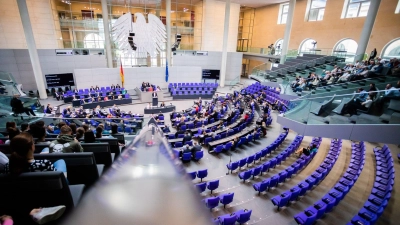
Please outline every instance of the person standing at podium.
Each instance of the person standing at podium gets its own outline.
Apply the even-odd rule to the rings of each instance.
[[[152,93],[153,103],[152,105],[154,106],[158,106],[158,95],[155,91]]]

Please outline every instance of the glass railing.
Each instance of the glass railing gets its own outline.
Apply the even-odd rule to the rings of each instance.
[[[400,124],[400,121],[398,117],[400,110],[400,97],[385,97],[385,91],[376,91],[362,94],[355,92],[349,91],[345,94],[324,96],[316,96],[310,93],[302,97],[290,101],[288,105],[288,110],[283,116],[288,119],[304,124]]]
[[[37,118],[27,116],[25,113],[23,113],[16,115],[12,112],[12,109],[10,105],[11,99],[14,97],[10,96],[1,96],[0,99],[0,128],[5,128],[6,122],[14,122],[18,125],[25,123],[30,121],[37,120]],[[24,97],[20,97],[20,99],[23,103],[23,106],[32,109],[37,112],[38,112],[38,115],[41,115],[43,111],[43,107],[41,106],[40,101],[36,98]],[[41,118],[40,116],[37,117]]]

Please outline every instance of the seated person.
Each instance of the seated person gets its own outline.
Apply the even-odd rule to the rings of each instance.
[[[99,143],[98,140],[97,142],[93,131],[89,130],[85,132],[84,135],[84,141],[81,143]]]
[[[160,107],[165,107],[165,103],[163,101],[160,105]]]
[[[180,159],[183,155],[183,153],[191,153],[191,150],[189,145],[186,145],[182,147],[179,153],[179,154]]]
[[[93,86],[92,85],[89,89],[89,91],[94,91],[95,90]]]
[[[115,90],[115,87],[113,83],[111,86],[112,91],[113,90]]]
[[[299,157],[303,154],[307,155],[306,156],[310,155],[310,148],[312,147],[308,146],[307,148],[300,148],[294,153],[298,156],[296,157]]]
[[[98,97],[97,100],[97,102],[100,102],[101,101],[101,97]]]
[[[74,88],[73,92],[76,96],[79,92],[77,88]]]
[[[119,84],[118,85],[117,83],[116,88],[120,89],[121,88]]]
[[[42,160],[35,160],[34,157],[35,145],[32,137],[29,133],[25,132],[16,136],[11,140],[10,147],[12,153],[9,159],[9,163],[5,165],[5,173],[10,173],[16,175],[26,172],[33,172],[56,171],[60,171],[64,172],[64,175],[67,176],[67,173],[65,161],[61,159],[53,163],[46,159]]]
[[[97,86],[99,85],[96,85],[95,90],[95,91],[99,91],[101,89]]]
[[[201,151],[202,151],[202,147],[199,143],[195,142],[193,143],[193,147],[191,148],[192,156],[195,157],[196,152]]]
[[[47,114],[51,114],[53,110],[53,106],[52,108],[50,104],[47,104],[47,107],[45,109],[45,113]]]
[[[162,129],[163,133],[170,133],[171,132],[168,125],[164,125],[166,126]]]
[[[72,134],[72,129],[67,125],[63,125],[60,130],[60,134],[57,139],[52,142],[49,147],[50,147],[50,153],[56,152],[58,153],[62,153],[83,152],[83,148],[82,147]]]
[[[192,139],[192,138],[187,131],[186,133],[185,131],[185,136],[183,137],[183,141],[181,141],[185,144],[187,141],[191,141]]]
[[[122,95],[120,93],[118,96],[118,100],[122,100]]]
[[[104,99],[104,101],[108,101],[109,100],[107,96],[105,96]]]

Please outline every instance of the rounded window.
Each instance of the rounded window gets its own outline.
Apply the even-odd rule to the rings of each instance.
[[[381,57],[385,59],[398,58],[400,58],[400,38],[397,38],[388,43],[384,48],[382,52]]]
[[[89,33],[91,34],[87,34],[84,38],[84,48],[99,48],[104,49],[104,40],[100,35],[93,33]]]
[[[351,39],[342,39],[336,44],[333,50],[333,55],[340,58],[344,58],[346,62],[353,62],[355,57],[358,46],[357,42],[355,40]]]

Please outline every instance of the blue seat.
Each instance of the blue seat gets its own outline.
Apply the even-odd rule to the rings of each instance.
[[[232,213],[233,214],[227,214],[220,216],[217,218],[218,222],[217,224],[220,225],[232,225],[236,224],[236,220],[237,218],[236,214]]]
[[[271,200],[274,205],[278,207],[278,212],[280,209],[280,207],[284,207],[284,206],[288,205],[290,197],[291,197],[291,195],[290,191],[286,191],[288,192],[285,192],[280,195],[273,197]]]
[[[232,146],[232,142],[227,142],[223,148],[225,149],[223,150],[230,150]]]
[[[218,188],[219,186],[219,180],[213,180],[215,181],[211,181],[207,183],[207,187],[211,192],[212,195],[212,191]]]
[[[205,191],[206,189],[206,183],[200,183],[195,185],[199,191],[201,193]]]
[[[312,225],[316,221],[317,213],[313,212],[315,211],[309,210],[307,208],[307,210],[298,214],[294,216],[295,221],[299,224],[304,225]]]
[[[219,196],[218,196],[220,200],[220,204],[221,202],[224,206],[224,209],[228,203],[229,204],[233,201],[234,193],[226,193],[228,194],[223,194]]]
[[[278,185],[279,177],[281,176],[277,175],[272,176],[274,177],[269,178],[269,183],[268,192],[271,187],[276,187]]]
[[[271,180],[268,179],[264,180],[264,181],[253,184],[253,188],[256,189],[254,190],[259,192],[258,196],[259,195],[261,194],[259,193],[266,191],[268,189],[270,182],[270,181]]]
[[[184,134],[178,134],[178,137],[176,138],[184,138]]]
[[[246,209],[244,210],[240,210],[236,212],[235,213],[237,217],[237,220],[236,221],[240,224],[242,224],[248,222],[250,219],[250,215],[251,217],[252,210],[248,210]]]
[[[237,161],[235,162],[233,162],[226,165],[228,169],[228,171],[229,169],[231,173],[239,167],[239,162]]]
[[[193,146],[193,142],[191,141],[186,141],[184,144],[186,145]]]
[[[262,165],[263,167],[262,168],[262,172],[261,170],[262,173],[269,172],[270,166],[270,162],[268,162],[270,161],[266,162]]]
[[[182,161],[185,162],[190,162],[190,161],[192,157],[192,153],[190,152],[185,152],[187,153],[183,153],[182,157]]]
[[[183,146],[182,142],[175,142],[174,147],[177,148],[178,148]]]
[[[131,134],[132,132],[132,131],[131,127],[125,127],[125,133]]]
[[[254,156],[254,161],[257,161],[261,159],[262,152],[261,154],[261,152],[257,152]]]
[[[203,200],[205,203],[207,208],[209,208],[211,210],[216,207],[218,206],[219,202],[219,197],[210,197],[212,198],[207,198]]]
[[[251,170],[252,173],[251,174],[253,177],[254,180],[254,177],[260,175],[262,168],[262,166],[259,166]]]
[[[249,135],[248,135],[247,139],[247,143],[253,141],[253,135],[251,134]]]
[[[252,173],[252,170],[248,170],[248,171],[243,172],[238,175],[241,180],[242,178],[243,182],[244,182],[251,177]]]
[[[314,203],[314,205],[308,208],[311,210],[316,211],[317,215],[316,219],[318,220],[318,219],[322,218],[323,214],[324,215],[327,208],[327,204],[325,203],[321,200],[317,201],[319,202]]]
[[[194,180],[196,178],[197,174],[197,172],[195,171],[193,172],[189,172],[187,173],[192,180]]]
[[[223,151],[223,145],[221,144],[222,145],[217,145],[214,149],[213,151],[217,153],[219,153]]]
[[[208,137],[206,138],[205,139],[204,144],[207,145],[208,145],[209,142],[213,141],[213,138],[212,137]]]
[[[205,170],[199,170],[197,173],[197,177],[201,179],[201,183],[202,181],[202,179],[206,177],[207,177],[208,173],[207,169],[203,169]]]
[[[246,163],[248,168],[249,164],[252,164],[254,161],[254,155],[253,155],[248,157]]]
[[[289,191],[291,192],[291,196],[290,197],[289,202],[292,202],[297,200],[301,191],[301,188],[294,186],[296,187],[291,188]]]
[[[247,162],[247,158],[243,158],[245,159],[241,159],[239,162],[239,168],[241,168],[246,165]]]
[[[204,152],[202,151],[198,151],[195,153],[194,160],[196,160],[197,161],[204,157]]]

